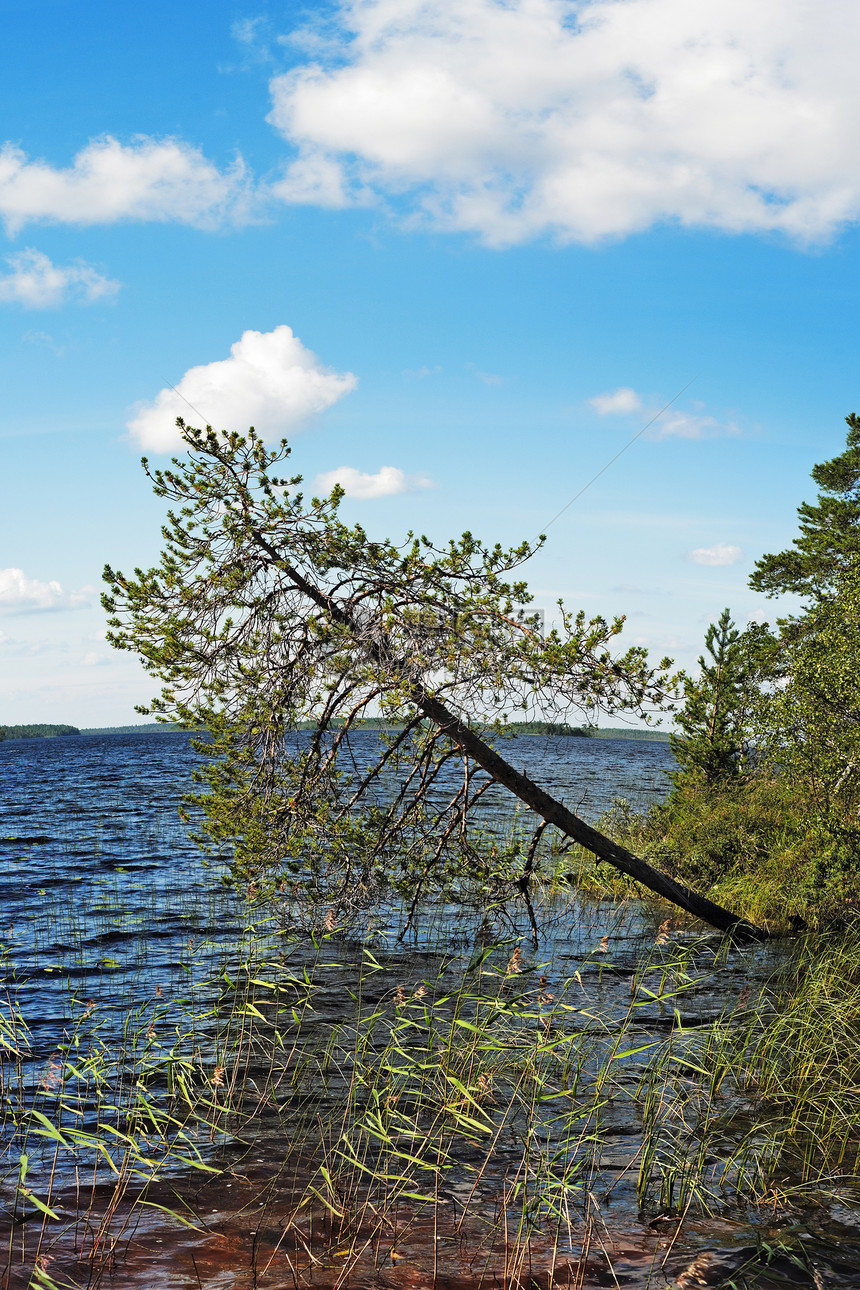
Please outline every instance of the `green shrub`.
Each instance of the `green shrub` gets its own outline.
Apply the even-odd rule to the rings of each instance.
[[[860,898],[856,831],[825,818],[789,778],[758,778],[732,784],[708,785],[703,778],[685,777],[668,799],[643,816],[620,802],[601,820],[601,827],[617,840],[681,882],[707,891],[712,898],[738,909],[748,918],[785,923],[799,919],[814,924],[852,919]]]

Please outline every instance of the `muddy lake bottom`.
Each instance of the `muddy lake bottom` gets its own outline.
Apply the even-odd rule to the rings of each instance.
[[[708,1083],[729,1029],[758,999],[788,949],[784,944],[731,948],[645,904],[549,897],[537,906],[540,939],[534,948],[521,906],[427,905],[402,940],[405,909],[383,901],[343,927],[318,928],[300,899],[264,906],[223,885],[224,858],[200,854],[174,812],[198,758],[183,734],[14,741],[0,746],[0,925],[2,931],[0,1204],[1,1286],[148,1287],[274,1290],[278,1287],[628,1287],[763,1286],[860,1287],[860,1188],[853,1173],[832,1169],[798,1186],[787,1164],[774,1186],[749,1100],[728,1073]],[[671,756],[665,743],[519,738],[519,764],[590,819],[621,796],[643,808],[664,794]],[[503,829],[510,809],[500,800],[493,808]]]

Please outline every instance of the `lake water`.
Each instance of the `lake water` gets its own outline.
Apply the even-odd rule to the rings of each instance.
[[[521,906],[484,910],[430,904],[402,942],[402,909],[394,902],[369,913],[360,931],[319,933],[223,884],[224,857],[202,855],[175,814],[198,758],[184,733],[150,733],[0,743],[0,967],[7,996],[3,1200],[21,1231],[21,1256],[9,1259],[5,1283],[27,1285],[27,1238],[32,1258],[45,1252],[74,1284],[88,1283],[74,1264],[87,1246],[80,1227],[82,1205],[104,1244],[116,1211],[127,1225],[100,1273],[114,1286],[298,1286],[541,1285],[566,1268],[569,1285],[663,1286],[700,1258],[686,1285],[717,1285],[783,1230],[777,1221],[752,1220],[738,1203],[717,1219],[663,1220],[658,1199],[644,1213],[635,1182],[642,1166],[642,1119],[632,1118],[625,1092],[641,1085],[647,1052],[674,1030],[695,1037],[772,968],[773,949],[721,950],[718,937],[695,942],[689,932],[660,930],[666,910],[575,899],[546,903],[539,911],[542,943],[532,951]],[[506,1032],[512,1053],[539,1024],[544,1054],[573,1043],[586,1102],[624,1038],[617,1097],[599,1098],[600,1136],[584,1167],[586,1135],[561,1137],[555,1106],[560,1092],[502,1116],[492,1156],[481,1156],[479,1129],[464,1129],[435,1208],[403,1195],[382,1223],[338,1265],[335,1200],[326,1201],[319,1166],[357,1148],[329,1127],[353,1095],[360,1058],[379,1085],[380,1062],[391,1061],[392,1088],[404,1080],[401,1033],[440,1033],[472,1025],[496,999],[518,990]],[[644,809],[665,794],[672,757],[667,743],[520,736],[505,747],[509,759],[584,817],[594,821],[619,796]],[[195,1217],[190,1230],[164,1218],[160,1210],[127,1209],[146,1172],[137,1157],[68,1150],[38,1131],[27,1139],[28,1186],[51,1201],[55,1220],[29,1207],[20,1180],[21,1127],[29,1107],[72,1129],[122,1134],[143,1105],[166,1105],[185,1080],[209,1090],[214,1106],[208,1134],[199,1130],[161,1166],[165,1182],[149,1185],[149,1200],[175,1209],[178,1195]],[[521,1177],[556,1176],[565,1151],[577,1172],[574,1208],[538,1218],[526,1243],[507,1227]],[[856,1198],[848,1189],[835,1212],[805,1233],[831,1286],[859,1285],[853,1274]],[[359,1171],[378,1167],[370,1103],[360,1100],[365,1155],[351,1174],[360,1204],[379,1207]],[[236,1070],[240,1052],[249,1094],[228,1114],[217,1106]],[[799,1285],[818,1285],[808,1270],[781,1253],[772,1259],[773,1274]],[[176,1159],[183,1153],[227,1171],[211,1182]],[[506,1076],[502,1058],[493,1056],[496,1085],[486,1104],[497,1109]],[[547,1011],[569,1007],[572,1031],[559,1038]],[[309,1222],[294,1220],[298,1194],[323,1198],[302,1210]],[[670,956],[686,943],[691,947],[682,970]],[[665,986],[687,973],[677,998]],[[499,796],[491,811],[510,810]]]
[[[0,744],[0,911],[7,972],[14,968],[20,996],[45,1046],[50,1047],[69,983],[79,993],[126,990],[125,978],[132,978],[144,992],[186,960],[189,939],[230,944],[244,918],[234,898],[218,884],[219,860],[203,856],[177,817],[177,805],[198,760],[185,733],[156,733],[7,741]],[[620,795],[643,807],[665,795],[673,760],[667,743],[521,736],[504,745],[509,759],[586,818],[595,819]],[[361,762],[362,745],[376,743],[369,732],[355,737],[356,759]],[[509,814],[512,800],[500,792],[492,806]],[[38,996],[38,1009],[28,1002]]]
[[[198,761],[186,734],[158,733],[6,741],[0,745],[0,916],[5,972],[14,974],[19,1001],[33,1031],[35,1050],[41,1055],[55,1047],[65,1017],[69,988],[83,998],[110,996],[113,1008],[150,997],[154,985],[172,980],[188,959],[189,942],[216,961],[219,947],[231,946],[244,924],[245,910],[217,880],[224,865],[200,852],[177,817],[177,804]],[[620,795],[643,807],[665,795],[672,758],[667,743],[522,736],[505,744],[510,759],[587,819],[595,819]],[[490,809],[509,814],[511,799],[500,791]],[[363,743],[376,743],[374,734],[358,734],[355,754],[360,762]]]

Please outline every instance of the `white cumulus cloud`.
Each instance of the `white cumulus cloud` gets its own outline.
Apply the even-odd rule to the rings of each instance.
[[[689,554],[689,558],[695,563],[706,566],[719,567],[734,565],[743,559],[743,552],[740,546],[724,543],[718,543],[710,547],[693,549]]]
[[[860,7],[847,0],[584,0],[341,0],[334,17],[339,40],[320,39],[313,29],[292,33],[293,48],[305,51],[305,62],[271,81],[271,120],[297,150],[278,190],[284,200],[334,205],[406,197],[412,213],[438,227],[475,232],[490,244],[503,245],[542,235],[585,242],[631,233],[665,220],[731,232],[776,230],[801,239],[825,237],[860,214],[860,91],[855,66],[860,34]]]
[[[613,392],[600,394],[590,398],[589,402],[601,416],[616,414],[627,414],[642,410],[643,404],[640,395],[630,387],[620,387]]]
[[[313,352],[306,348],[288,325],[280,325],[269,333],[247,330],[231,347],[231,357],[189,369],[174,389],[163,388],[153,402],[140,408],[128,423],[128,429],[144,448],[164,453],[180,447],[182,442],[175,424],[178,415],[193,424],[198,420],[220,428],[243,431],[252,425],[265,439],[276,439],[301,427],[309,419],[327,409],[357,386],[357,379],[351,372],[339,373],[323,365]]]
[[[0,150],[0,218],[12,235],[28,223],[108,224],[124,220],[177,222],[206,227],[248,216],[248,184],[242,161],[221,172],[199,150],[179,140],[141,137],[126,145],[107,135],[91,142],[78,153],[69,167],[59,169],[42,160],[31,159],[19,148],[7,142]]]
[[[78,591],[66,592],[57,580],[45,582],[27,577],[22,568],[8,567],[0,570],[0,611],[19,612],[74,608],[88,603],[88,595],[92,593],[92,588],[84,588]]]
[[[0,275],[0,301],[17,303],[29,308],[40,309],[57,307],[73,298],[89,303],[112,296],[118,291],[120,284],[107,278],[92,267],[82,262],[61,266],[53,264],[48,256],[32,248],[4,257],[12,272]]]
[[[319,474],[315,481],[315,488],[323,495],[328,494],[335,484],[339,484],[348,496],[360,499],[370,499],[400,494],[422,488],[432,487],[432,481],[423,476],[407,476],[401,469],[391,466],[384,466],[374,474],[362,472],[353,467],[342,466],[333,470]]]

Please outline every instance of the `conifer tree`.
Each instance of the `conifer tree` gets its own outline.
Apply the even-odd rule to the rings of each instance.
[[[307,502],[299,491],[300,478],[276,475],[289,453],[286,443],[269,452],[252,429],[245,437],[181,424],[188,456],[165,471],[147,469],[157,495],[171,502],[160,565],[128,575],[105,569],[111,644],[135,651],[164,688],[149,709],[163,718],[208,731],[198,804],[210,839],[233,850],[235,871],[248,877],[305,875],[332,907],[385,879],[410,892],[414,905],[434,884],[469,874],[489,884],[509,880],[527,898],[533,850],[521,871],[501,875],[478,844],[479,802],[505,788],[532,813],[534,849],[548,826],[712,926],[756,936],[759,929],[660,872],[574,814],[499,753],[487,726],[501,734],[512,709],[560,722],[570,713],[640,711],[667,706],[675,687],[668,658],[653,667],[640,646],[618,654],[609,648],[623,625],[559,609],[559,625],[544,635],[515,609],[530,599],[525,582],[513,577],[535,548],[486,546],[468,532],[440,547],[411,533],[403,544],[371,540],[361,526],[346,527],[337,514],[343,490]],[[361,718],[379,713],[394,727],[388,735],[361,749],[355,742]],[[299,722],[312,727],[299,739]]]
[[[766,555],[758,562],[750,580],[751,588],[771,596],[790,592],[811,600],[813,604],[832,599],[837,595],[843,578],[860,565],[860,417],[853,413],[846,418],[848,431],[845,451],[832,459],[814,466],[810,475],[822,490],[816,504],[803,503],[798,509],[800,532],[789,548],[779,553]]]
[[[766,704],[761,746],[768,762],[791,774],[795,783],[820,805],[831,824],[840,810],[854,835],[857,831],[855,788],[856,767],[860,764],[860,705],[857,698],[860,673],[860,590],[860,417],[853,413],[846,418],[848,429],[845,451],[812,469],[812,477],[822,490],[816,503],[799,506],[800,532],[789,549],[762,557],[750,579],[750,586],[769,595],[792,592],[806,599],[802,612],[781,620],[778,659],[781,680]]]
[[[745,729],[754,671],[747,642],[732,620],[730,610],[725,608],[716,624],[710,624],[705,639],[706,656],[699,657],[700,676],[685,679],[685,705],[676,718],[680,733],[671,737],[672,751],[680,767],[677,777],[697,777],[712,785],[737,778],[742,772],[746,754]]]

